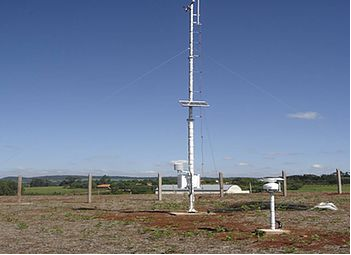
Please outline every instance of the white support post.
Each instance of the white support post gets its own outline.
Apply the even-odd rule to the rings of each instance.
[[[270,192],[270,218],[271,230],[275,230],[275,224],[276,226],[275,217],[275,202],[274,193],[272,192]]]
[[[189,191],[189,208],[188,212],[191,213],[196,212],[195,207],[194,179],[195,175],[194,156],[194,124],[193,107],[209,107],[208,103],[205,101],[198,101],[194,100],[194,57],[195,59],[194,50],[194,24],[200,25],[200,1],[191,0],[190,4],[186,8],[186,10],[189,14],[189,54],[188,58],[189,62],[189,66],[188,86],[189,84],[188,93],[188,100],[179,100],[179,103],[184,107],[188,107],[187,129],[188,133],[187,141],[188,145],[188,166],[187,187]],[[197,2],[197,14],[194,14],[194,9]],[[195,15],[197,18],[196,23],[195,20]]]
[[[193,178],[194,176],[194,128],[193,111],[193,107],[189,105],[188,128],[188,167],[190,180],[188,184],[189,188],[189,208],[188,212],[193,213],[191,212],[196,212],[195,207],[194,209],[195,199]],[[192,0],[189,6],[190,23],[189,26],[189,102],[193,102],[193,79],[194,57],[194,47],[193,43],[194,33],[194,6],[195,0]]]

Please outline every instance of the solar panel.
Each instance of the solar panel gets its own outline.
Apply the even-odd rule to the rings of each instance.
[[[205,101],[195,101],[183,100],[179,100],[179,104],[180,102],[181,106],[186,107],[207,107],[209,106],[207,102]]]

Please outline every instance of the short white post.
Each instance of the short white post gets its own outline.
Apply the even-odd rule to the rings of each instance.
[[[249,183],[249,190],[251,194],[252,192],[252,185],[250,181]]]
[[[162,199],[162,177],[160,173],[158,173],[158,200],[161,201]]]
[[[341,171],[338,169],[336,169],[337,180],[338,186],[338,194],[342,194],[342,188],[341,175]]]
[[[91,173],[89,173],[88,180],[88,203],[91,203],[92,201],[92,177]]]
[[[272,192],[270,192],[270,216],[271,230],[275,230],[275,224],[276,226],[275,217],[275,206],[274,193]]]
[[[17,195],[18,203],[21,203],[22,189],[22,176],[18,176],[18,184]]]

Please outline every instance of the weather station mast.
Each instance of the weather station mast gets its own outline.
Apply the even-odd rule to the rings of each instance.
[[[188,100],[179,100],[180,105],[188,108],[188,117],[187,121],[188,135],[188,178],[187,185],[189,192],[189,208],[188,212],[193,213],[197,212],[195,209],[195,198],[194,189],[196,184],[194,176],[195,176],[194,155],[194,124],[193,107],[209,107],[208,103],[205,101],[194,101],[194,63],[195,59],[200,56],[194,54],[194,24],[198,27],[201,26],[200,19],[200,0],[191,0],[191,2],[185,7],[185,11],[189,13],[189,53],[188,57],[189,63],[189,77],[188,83],[189,87],[188,89],[189,95]],[[196,8],[196,11],[193,10]]]

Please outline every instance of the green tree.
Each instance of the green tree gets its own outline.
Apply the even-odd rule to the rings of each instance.
[[[105,175],[100,178],[101,179],[95,182],[98,184],[111,184],[112,182],[110,177],[106,175]]]
[[[72,185],[78,178],[70,176],[67,177],[61,182],[59,186],[63,186],[68,187]]]
[[[36,178],[32,179],[30,183],[30,187],[45,187],[50,186],[53,184],[47,179]]]
[[[16,195],[17,193],[17,183],[13,181],[9,180],[0,180],[0,195]]]

